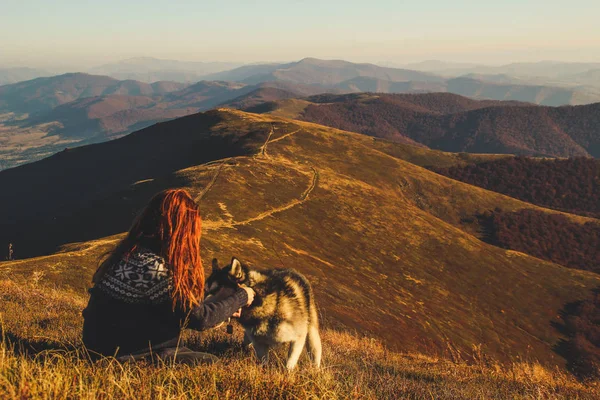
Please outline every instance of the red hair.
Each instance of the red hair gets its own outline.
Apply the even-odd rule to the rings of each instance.
[[[160,254],[169,265],[173,280],[172,298],[174,307],[179,304],[188,309],[200,303],[203,297],[205,278],[200,255],[201,219],[198,207],[187,191],[183,189],[169,189],[155,195],[147,206],[135,220],[126,237],[100,266],[94,275],[93,282],[98,282],[110,267],[131,254],[142,245],[151,244],[150,248]]]

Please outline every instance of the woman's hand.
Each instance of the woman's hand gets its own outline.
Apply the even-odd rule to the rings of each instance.
[[[241,308],[237,310],[232,316],[232,318],[239,318],[241,317],[241,313],[242,309]]]
[[[254,300],[255,295],[255,291],[251,288],[246,286],[240,286],[240,288],[244,289],[247,293],[248,297],[248,301],[246,305],[246,306],[250,306]]]

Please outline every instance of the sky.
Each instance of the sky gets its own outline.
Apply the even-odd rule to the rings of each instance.
[[[368,0],[217,0],[172,1],[152,0],[0,0],[0,66],[58,67],[65,66],[90,67],[127,58],[143,56],[191,61],[226,61],[241,62],[290,61],[306,57],[392,64],[399,64],[434,59],[448,61],[493,64],[546,60],[600,62],[600,0],[505,0],[501,1],[473,0]]]

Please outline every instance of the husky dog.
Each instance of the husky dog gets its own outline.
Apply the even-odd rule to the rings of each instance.
[[[213,271],[206,283],[207,297],[222,295],[223,291],[234,289],[241,285],[251,287],[256,293],[253,303],[242,311],[239,321],[245,330],[245,339],[252,343],[258,358],[263,362],[267,361],[270,347],[283,343],[290,343],[286,366],[290,370],[295,367],[306,343],[308,354],[314,366],[319,368],[322,351],[317,311],[312,290],[308,281],[304,276],[292,269],[278,269],[262,271],[251,269],[234,257],[229,265],[220,270],[217,259],[212,260]]]

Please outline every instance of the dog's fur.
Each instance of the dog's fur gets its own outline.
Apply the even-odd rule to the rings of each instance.
[[[319,329],[318,315],[311,286],[304,276],[292,269],[278,269],[259,271],[242,264],[234,257],[229,265],[220,270],[217,259],[213,259],[213,271],[206,284],[207,297],[222,295],[223,290],[237,289],[238,285],[244,285],[253,289],[256,293],[254,301],[249,307],[243,309],[239,321],[245,330],[245,338],[252,343],[257,356],[261,361],[266,362],[269,350],[272,346],[282,343],[290,343],[286,367],[291,370],[295,367],[305,345],[312,364],[316,367],[320,366],[322,350]]]

